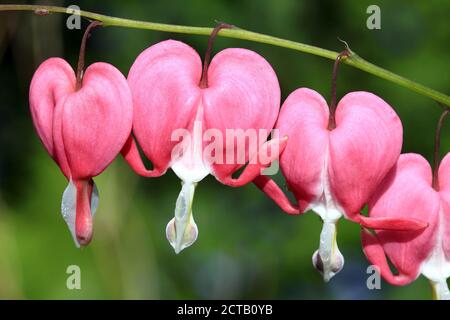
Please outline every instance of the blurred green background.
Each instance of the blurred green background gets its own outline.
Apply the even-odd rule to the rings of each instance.
[[[172,215],[181,183],[172,171],[157,179],[145,179],[134,174],[120,157],[96,180],[100,193],[100,206],[95,219],[94,240],[88,248],[76,249],[60,213],[61,196],[66,184],[65,179],[45,151],[34,132],[28,105],[28,88],[33,72],[42,61],[53,56],[61,56],[75,67],[82,32],[65,28],[65,15],[58,14],[42,17],[29,13],[3,13],[0,19],[0,298],[62,299],[110,299],[249,298],[380,299],[431,298],[431,290],[423,276],[407,287],[394,287],[382,281],[382,290],[368,290],[366,284],[368,263],[361,250],[358,225],[341,220],[338,238],[340,248],[346,259],[345,268],[327,285],[311,265],[311,256],[318,246],[321,221],[311,211],[300,218],[286,215],[252,185],[236,189],[223,186],[210,176],[198,185],[193,208],[200,233],[194,246],[175,256],[163,233]],[[345,39],[354,51],[372,62],[445,93],[449,93],[450,1],[304,1],[288,0],[266,1],[257,0],[245,1],[120,1],[36,1],[40,4],[68,5],[75,4],[86,10],[117,16],[158,22],[212,27],[217,19],[248,29],[339,51],[343,48],[337,37]],[[378,94],[391,104],[401,117],[404,127],[404,152],[418,152],[431,161],[435,126],[441,111],[434,101],[348,66],[342,66],[338,82],[338,97],[355,90],[366,90]],[[245,47],[256,51],[268,59],[278,74],[284,98],[297,87],[311,87],[329,98],[332,61],[281,48],[238,40],[217,38],[215,51],[228,47]],[[142,50],[159,41],[170,38],[182,40],[196,48],[203,55],[208,37],[110,27],[95,30],[88,45],[87,62],[104,61],[114,64],[126,75],[133,61]],[[381,7],[381,30],[368,30],[366,9],[372,3]],[[66,268],[74,264],[81,267],[81,290],[68,290]],[[443,130],[442,153],[450,150],[450,123]],[[283,185],[282,176],[276,179]]]

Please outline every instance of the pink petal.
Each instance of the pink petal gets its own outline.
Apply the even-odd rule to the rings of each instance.
[[[275,72],[267,61],[255,52],[244,49],[233,48],[223,50],[214,57],[208,69],[208,88],[203,90],[203,101],[205,125],[206,129],[211,128],[218,129],[225,138],[227,129],[257,130],[265,129],[267,133],[264,137],[257,136],[257,145],[262,146],[275,123],[279,111],[280,101],[280,88]],[[244,165],[235,163],[226,165],[220,164],[214,164],[213,169],[215,177],[224,183],[231,178],[231,174]],[[234,151],[237,155],[236,143],[227,145],[230,141],[223,140],[224,149],[223,154]],[[253,156],[246,147],[246,162]]]
[[[133,97],[134,111],[133,130],[136,138],[144,153],[152,162],[156,172],[165,172],[170,164],[172,149],[179,141],[171,141],[172,132],[176,129],[187,128],[194,117],[200,102],[200,90],[198,86],[202,71],[202,67],[200,58],[193,48],[179,41],[167,40],[154,45],[145,50],[137,57],[130,70],[128,77],[128,81]],[[130,156],[130,157],[136,161],[136,157]]]
[[[330,155],[329,172],[331,189],[348,218],[352,219],[356,216],[388,172],[398,159],[402,144],[402,124],[396,113],[385,101],[373,94],[366,92],[352,92],[343,97],[337,106],[336,115],[336,128],[330,133]]]
[[[360,215],[358,221],[362,226],[366,228],[370,228],[380,230],[386,230],[409,231],[421,230],[427,228],[429,224],[421,220],[408,218],[379,217],[375,218],[371,217],[367,217]]]
[[[284,211],[289,214],[295,215],[300,213],[297,206],[292,204],[285,194],[280,188],[273,180],[266,176],[261,175],[254,179],[253,181],[258,188],[260,189],[278,205]]]
[[[220,176],[223,174],[223,170],[216,171],[216,176],[222,183],[230,186],[237,187],[242,186],[251,182],[262,173],[262,171],[268,167],[273,161],[278,159],[280,154],[285,148],[287,144],[287,137],[279,139],[278,138],[269,140],[259,148],[259,152],[250,159],[251,160],[237,179],[231,177],[231,175],[227,176]],[[264,163],[260,160],[262,156],[260,155],[270,155],[269,159],[264,159],[267,163]],[[215,166],[219,168],[219,165]]]
[[[34,125],[40,139],[48,152],[52,157],[61,167],[66,176],[70,176],[70,171],[67,167],[67,162],[64,154],[63,159],[58,159],[57,152],[55,149],[53,135],[53,127],[55,122],[61,124],[58,120],[54,121],[57,104],[75,89],[75,75],[73,70],[69,64],[64,60],[59,58],[50,58],[41,64],[35,73],[31,82],[29,93],[30,108]],[[60,149],[58,153],[63,155],[63,149]]]
[[[391,270],[388,263],[382,246],[379,242],[376,236],[372,235],[368,230],[362,229],[361,234],[362,244],[364,252],[371,264],[376,265],[380,270],[381,276],[389,283],[395,285],[400,285],[400,286],[408,284],[415,280],[418,277],[419,273],[418,269],[406,270],[409,273],[404,273],[405,270],[399,270],[400,273],[398,275],[394,275]]]
[[[445,155],[445,156],[441,161],[439,168],[438,175],[439,173],[439,189],[443,194],[448,195],[450,194],[450,152]]]
[[[280,130],[280,136],[288,136],[288,143],[280,158],[280,166],[288,184],[289,188],[294,194],[299,203],[300,212],[304,211],[312,201],[319,197],[323,190],[322,178],[329,141],[328,120],[329,113],[327,103],[320,94],[313,90],[305,88],[301,88],[296,90],[288,96],[281,109],[276,128]]]
[[[433,190],[431,186],[432,173],[429,164],[422,156],[415,154],[401,154],[396,166],[391,170],[379,187],[369,203],[369,216],[376,218],[404,218],[420,220],[428,223],[428,227],[424,230],[414,231],[377,231],[377,236],[387,255],[400,273],[412,275],[418,273],[422,263],[429,255],[435,245],[438,225],[440,202],[438,193]]]
[[[136,173],[142,176],[147,177],[157,177],[163,175],[165,172],[165,170],[161,172],[162,168],[157,168],[150,170],[146,168],[141,157],[136,143],[134,138],[131,134],[121,151],[121,153],[124,158],[129,164]]]
[[[125,78],[114,66],[104,63],[95,63],[86,70],[83,79],[83,84],[80,90],[69,95],[64,102],[62,118],[62,134],[65,151],[71,171],[74,180],[96,176],[104,170],[113,160],[121,150],[131,132],[132,120],[132,104],[131,95]]]
[[[70,180],[72,176],[71,170],[68,161],[63,139],[62,127],[63,123],[64,106],[67,98],[71,93],[60,99],[57,103],[53,113],[53,139],[54,159],[58,164],[61,170],[66,177],[66,178]]]
[[[439,169],[439,177],[440,191],[439,193],[442,199],[443,219],[442,223],[444,224],[443,241],[443,246],[445,253],[446,257],[450,260],[450,153],[446,153],[448,154],[442,159]]]

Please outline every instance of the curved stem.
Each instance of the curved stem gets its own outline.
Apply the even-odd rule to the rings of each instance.
[[[211,55],[215,39],[219,31],[223,29],[230,29],[234,27],[232,25],[224,23],[219,23],[213,30],[209,38],[206,52],[205,53],[203,68],[201,78],[199,85],[202,88],[207,88],[208,86],[208,69],[211,58]]]
[[[435,140],[434,159],[433,172],[432,187],[437,191],[439,191],[439,176],[438,174],[440,162],[440,158],[439,153],[440,147],[441,131],[443,123],[446,117],[450,112],[450,108],[447,108],[441,115],[439,119],[435,134]]]
[[[82,86],[82,79],[85,62],[85,55],[87,38],[89,37],[89,34],[92,29],[102,24],[101,22],[97,21],[93,21],[87,27],[83,36],[80,48],[79,58],[78,63],[76,77],[76,90],[79,90]]]
[[[428,97],[445,105],[450,107],[450,96],[425,86],[377,66],[365,60],[352,51],[352,55],[343,61],[344,63],[399,85],[424,96]],[[112,26],[132,28],[152,30],[168,32],[198,35],[210,35],[214,28],[196,27],[166,24],[141,21],[108,16],[87,11],[80,10],[78,14],[86,18],[103,22],[103,26]],[[288,40],[254,32],[236,28],[231,29],[221,30],[218,34],[225,37],[240,39],[269,44],[319,56],[330,59],[335,60],[340,53],[322,48]],[[0,5],[0,11],[28,11],[73,14],[78,13],[74,10],[56,6],[26,5]]]
[[[336,104],[336,93],[337,79],[340,62],[344,60],[342,59],[349,57],[352,53],[348,50],[344,50],[338,55],[334,63],[332,76],[331,87],[331,96],[330,100],[329,109],[330,112],[329,117],[328,130],[332,130],[336,128],[335,118]]]

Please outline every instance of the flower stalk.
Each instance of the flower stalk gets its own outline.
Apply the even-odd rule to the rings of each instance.
[[[76,80],[76,90],[78,91],[82,86],[82,79],[84,71],[85,61],[85,56],[86,46],[87,40],[89,36],[92,29],[96,27],[101,25],[101,22],[97,21],[93,21],[87,27],[83,36],[80,48],[79,58],[77,67]]]
[[[219,23],[213,30],[208,41],[207,49],[205,53],[203,67],[202,74],[199,86],[202,88],[207,88],[208,86],[208,70],[211,59],[211,55],[213,48],[214,42],[217,35],[222,29],[230,29],[234,27],[234,26],[224,23]]]
[[[82,10],[75,12],[75,10],[57,6],[25,5],[9,4],[11,5],[0,5],[0,11],[33,11],[37,13],[43,13],[41,12],[71,14],[78,13],[85,18],[102,22],[102,26],[112,26],[141,29],[160,31],[167,32],[210,36],[214,29],[206,27],[198,27],[177,25],[149,22],[115,17]],[[394,83],[405,88],[432,99],[446,106],[450,106],[450,96],[435,90],[373,64],[365,60],[352,51],[352,55],[342,61],[342,62],[363,71]],[[338,52],[333,51],[302,43],[245,30],[238,28],[220,30],[219,35],[225,37],[245,40],[267,44],[290,49],[334,60],[339,56]]]
[[[350,51],[346,49],[340,53],[339,54],[336,59],[334,63],[332,75],[331,88],[331,97],[329,107],[330,113],[329,117],[328,130],[332,130],[336,128],[335,116],[336,108],[336,103],[337,105],[336,99],[337,75],[338,77],[339,66],[341,62],[351,55]]]

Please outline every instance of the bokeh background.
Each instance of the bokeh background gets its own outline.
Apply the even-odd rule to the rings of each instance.
[[[368,290],[366,284],[368,263],[361,250],[358,224],[340,221],[338,241],[346,260],[345,269],[326,285],[311,265],[311,255],[317,249],[321,222],[311,211],[300,218],[286,215],[252,185],[236,189],[221,185],[212,176],[204,179],[197,189],[193,208],[200,233],[194,246],[176,256],[165,238],[164,228],[172,215],[181,183],[172,171],[157,179],[145,179],[134,174],[120,156],[96,181],[100,191],[100,206],[95,219],[95,232],[92,244],[83,250],[76,249],[60,213],[61,196],[66,184],[65,179],[39,142],[32,125],[28,103],[28,89],[33,72],[42,61],[53,56],[64,57],[72,66],[76,65],[82,32],[65,28],[65,15],[36,16],[30,12],[18,13],[1,12],[0,17],[0,298],[41,299],[118,299],[245,298],[265,299],[276,298],[299,299],[429,299],[432,292],[423,276],[407,287],[394,287],[382,281],[382,290]],[[158,22],[212,27],[217,19],[251,30],[336,50],[342,49],[338,36],[348,42],[353,50],[370,61],[445,93],[450,93],[449,73],[450,31],[449,24],[450,2],[437,0],[421,1],[300,1],[294,0],[206,1],[58,1],[14,2],[65,5],[78,4],[82,9],[117,16]],[[404,127],[403,152],[418,152],[431,160],[435,127],[441,110],[434,101],[348,66],[342,66],[338,84],[338,97],[355,90],[366,90],[378,94],[391,104],[401,117]],[[217,38],[215,51],[228,47],[245,47],[256,51],[268,59],[278,74],[284,98],[297,87],[311,87],[329,98],[332,61],[286,49],[239,40]],[[138,54],[153,43],[170,38],[182,40],[194,47],[203,55],[207,41],[206,37],[110,27],[95,30],[88,44],[87,63],[103,61],[115,64],[125,75]],[[366,29],[366,9],[371,3],[381,6],[382,30]],[[66,268],[74,264],[81,267],[82,290],[68,290]],[[450,124],[446,123],[442,135],[442,152],[450,151]],[[277,181],[283,185],[283,177],[277,176]]]

